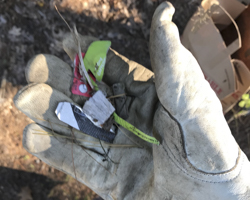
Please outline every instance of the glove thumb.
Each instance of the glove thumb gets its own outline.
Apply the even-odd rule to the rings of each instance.
[[[163,107],[168,114],[178,122],[183,142],[183,146],[186,158],[192,166],[201,171],[208,173],[219,173],[227,171],[233,168],[236,164],[239,152],[238,146],[232,135],[223,115],[222,108],[219,100],[204,77],[199,65],[193,56],[188,50],[184,48],[180,42],[178,30],[174,23],[171,21],[174,9],[170,3],[164,2],[156,9],[153,17],[150,36],[150,54],[152,66],[155,76],[155,83],[158,97]],[[167,138],[167,130],[158,130],[162,138]]]

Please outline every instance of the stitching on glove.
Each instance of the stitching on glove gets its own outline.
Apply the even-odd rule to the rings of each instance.
[[[229,172],[234,170],[237,166],[239,162],[239,160],[241,156],[241,151],[239,147],[238,148],[238,156],[236,160],[236,163],[233,168],[230,169],[226,171],[218,173],[208,173],[196,168],[196,167],[192,165],[190,161],[188,159],[185,147],[185,143],[184,136],[181,124],[170,114],[170,112],[163,107],[166,112],[167,112],[171,119],[172,119],[177,123],[181,133],[182,140],[184,153],[185,153],[185,159],[190,166],[192,168],[198,172],[202,173],[200,174],[206,174],[204,175],[208,174],[212,175],[225,174],[229,173]],[[172,151],[171,150],[170,148],[171,153],[174,155]],[[167,146],[167,143],[166,144]]]
[[[187,171],[183,170],[186,168],[183,169],[178,165],[174,162],[177,161],[178,162],[173,154],[172,154],[175,160],[175,161],[171,157],[170,155],[169,157],[168,150],[165,149],[164,145],[162,145],[163,149],[164,149],[168,156],[179,169],[184,173],[194,179],[197,180],[208,183],[224,183],[229,182],[235,179],[239,176],[240,173],[244,162],[245,162],[245,158],[243,156],[242,160],[243,159],[240,165],[239,173],[234,177],[225,181],[208,181],[195,177],[187,172]],[[229,175],[230,172],[226,174],[203,174],[201,175],[218,177],[222,176]],[[170,152],[172,153],[167,144],[165,143]]]
[[[215,176],[213,177],[220,176],[227,176],[231,174],[237,167],[241,168],[239,169],[239,173],[233,178],[226,181],[220,181],[223,182],[228,182],[234,179],[239,175],[243,164],[245,160],[244,156],[242,159],[243,159],[240,164],[240,167],[239,164],[240,158],[242,157],[240,148],[238,148],[238,155],[235,166],[231,169],[224,172],[218,173],[210,173],[204,172],[194,167],[189,161],[186,155],[186,152],[184,147],[183,149],[186,157],[185,160],[190,167],[190,169],[195,170],[195,173],[205,176]],[[172,119],[178,124],[181,134],[183,145],[185,144],[182,128],[179,122],[170,114],[168,110],[167,110],[162,106],[165,111],[167,112],[171,119]],[[175,163],[173,159],[169,156],[171,159],[179,169],[180,169],[185,173],[195,179],[200,180],[205,182],[209,182],[211,181],[207,181],[200,179],[194,177],[185,171],[179,166]],[[163,141],[167,147],[169,151],[173,156],[176,162],[178,162],[179,165],[181,165],[171,150],[171,149],[167,144],[165,140],[163,138]],[[164,150],[168,153],[164,146],[165,145],[162,145]],[[220,182],[210,182],[212,183],[218,183]]]

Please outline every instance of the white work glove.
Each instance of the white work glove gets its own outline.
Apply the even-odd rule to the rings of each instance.
[[[155,137],[160,141],[160,145],[153,145],[143,140],[121,127],[117,130],[117,134],[112,145],[102,142],[103,147],[107,150],[105,154],[98,140],[73,129],[73,135],[70,128],[56,117],[55,110],[59,102],[66,101],[83,105],[84,99],[80,98],[70,92],[71,79],[73,75],[71,67],[56,57],[49,55],[39,55],[33,58],[29,63],[26,70],[26,78],[30,84],[19,91],[14,100],[16,107],[37,123],[28,125],[24,130],[23,145],[28,151],[50,165],[74,177],[105,199],[152,200],[218,200],[232,200],[236,199],[243,200],[250,199],[250,165],[247,158],[237,145],[224,118],[220,102],[205,79],[197,62],[190,52],[181,45],[177,28],[172,22],[172,16],[175,10],[170,3],[163,2],[156,10],[152,21],[150,41],[150,51],[153,73],[142,66],[121,56],[112,49],[108,52],[103,81],[111,87],[114,83],[124,83],[127,96],[126,100],[128,112],[127,121],[145,133]],[[65,50],[73,60],[77,52],[77,47],[71,34],[63,42]],[[88,37],[81,37],[82,50],[86,52],[89,45],[96,38]],[[64,135],[69,138],[47,135],[47,133]],[[133,146],[125,148],[124,144]],[[41,132],[45,135],[37,135]],[[76,142],[72,143],[74,137]]]

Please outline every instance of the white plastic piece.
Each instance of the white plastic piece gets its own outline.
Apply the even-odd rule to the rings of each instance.
[[[55,111],[56,114],[59,120],[73,127],[78,130],[79,130],[79,127],[74,115],[73,111],[72,110],[71,104],[68,102],[60,102],[57,107]],[[79,109],[81,109],[80,107]]]
[[[87,101],[86,102],[83,107],[83,111],[88,118],[97,126],[102,126],[108,119],[115,110],[115,109],[112,105],[100,90],[99,90]]]

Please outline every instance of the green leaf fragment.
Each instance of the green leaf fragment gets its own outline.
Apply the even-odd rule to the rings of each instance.
[[[238,105],[239,105],[239,107],[243,108],[245,105],[245,101],[241,100],[243,101],[240,101]]]
[[[245,104],[245,108],[250,108],[250,100],[248,99]]]
[[[242,100],[248,100],[249,98],[249,94],[243,94],[242,96]]]

